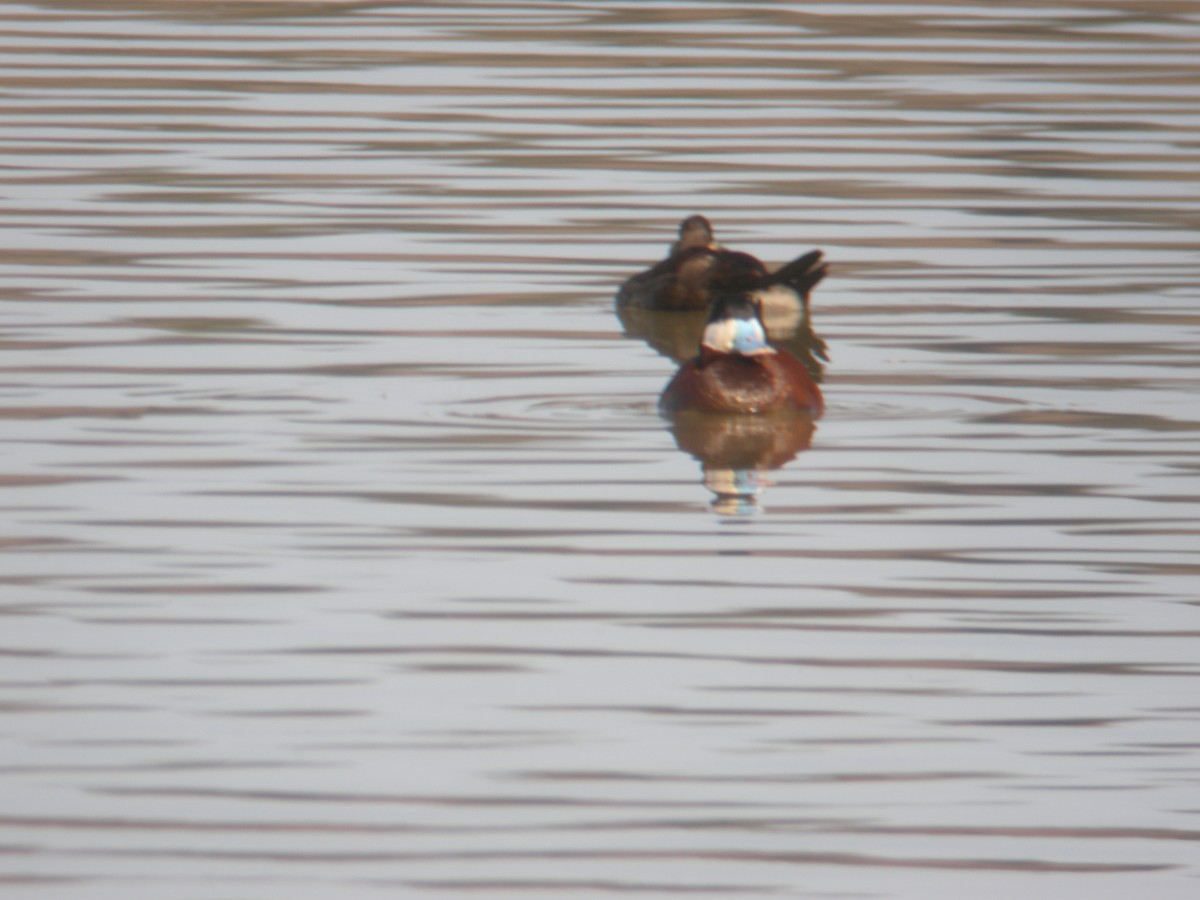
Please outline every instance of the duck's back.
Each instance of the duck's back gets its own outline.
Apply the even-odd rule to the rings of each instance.
[[[650,269],[630,278],[621,286],[616,298],[618,306],[656,309],[668,311],[704,308],[708,301],[707,279],[714,255],[701,247],[673,255]]]
[[[673,251],[670,256],[649,269],[630,278],[619,289],[616,300],[618,306],[653,309],[663,311],[703,310],[710,306],[714,290],[746,284],[756,288],[767,276],[767,270],[761,261],[749,254],[706,246],[682,246]]]

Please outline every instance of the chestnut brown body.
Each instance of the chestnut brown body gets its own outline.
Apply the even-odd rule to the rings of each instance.
[[[703,347],[699,356],[683,365],[665,389],[660,399],[660,410],[667,415],[688,411],[718,414],[744,414],[803,413],[816,418],[824,412],[824,401],[819,388],[806,367],[798,360],[786,352],[775,350],[758,355],[723,353]]]

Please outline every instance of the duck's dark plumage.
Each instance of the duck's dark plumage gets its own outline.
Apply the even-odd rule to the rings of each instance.
[[[616,301],[618,306],[670,311],[685,310],[706,310],[719,293],[740,289],[752,293],[767,307],[786,306],[795,308],[807,315],[808,295],[827,273],[821,251],[815,250],[801,256],[772,273],[760,260],[750,254],[726,249],[715,240],[711,225],[704,216],[689,216],[680,224],[678,237],[665,259],[645,271],[631,277],[618,290]]]

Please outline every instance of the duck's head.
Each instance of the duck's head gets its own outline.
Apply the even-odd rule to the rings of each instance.
[[[768,274],[767,270],[763,263],[751,254],[735,251],[724,250],[713,255],[711,263],[707,271],[708,287],[713,296],[742,293],[749,294],[758,290],[765,284]]]
[[[711,224],[707,218],[701,215],[692,215],[682,221],[679,227],[679,237],[672,249],[674,253],[698,248],[702,249],[715,250],[719,248],[714,236]]]
[[[701,358],[711,353],[752,357],[772,354],[776,352],[768,343],[757,303],[747,293],[723,293],[718,296],[713,305],[701,341]]]

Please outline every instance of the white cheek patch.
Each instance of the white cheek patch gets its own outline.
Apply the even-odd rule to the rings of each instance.
[[[794,316],[798,313],[801,321],[803,320],[804,305],[800,296],[792,289],[784,285],[772,285],[764,290],[756,292],[753,296],[760,304],[764,317],[786,315],[790,314]]]
[[[736,331],[736,320],[725,319],[720,321],[710,322],[705,328],[702,339],[702,345],[714,350],[727,353],[731,351]]]
[[[731,318],[710,323],[706,326],[702,340],[703,346],[720,352],[744,355],[760,355],[774,352],[767,343],[765,334],[760,323],[755,320]]]

